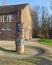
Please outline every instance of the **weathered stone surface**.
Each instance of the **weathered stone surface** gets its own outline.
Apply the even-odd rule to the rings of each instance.
[[[20,12],[22,12],[21,16],[21,20],[24,24],[25,34],[24,33],[24,38],[27,39],[32,38],[32,21],[31,16],[30,9],[29,5],[25,5],[27,6]]]
[[[17,44],[16,47],[16,51],[19,55],[20,54],[24,52],[24,44]]]

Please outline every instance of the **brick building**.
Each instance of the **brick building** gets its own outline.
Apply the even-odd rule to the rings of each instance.
[[[15,40],[16,36],[16,26],[17,22],[22,22],[24,25],[24,30],[25,34],[24,32],[24,38],[27,39],[32,38],[32,21],[30,11],[29,5],[27,4],[21,4],[19,5],[10,5],[4,6],[0,6],[0,40]]]

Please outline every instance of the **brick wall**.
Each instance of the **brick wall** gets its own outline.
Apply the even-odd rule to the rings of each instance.
[[[22,12],[21,16],[21,20],[24,24],[25,34],[24,35],[25,39],[33,38],[32,37],[32,22],[30,10],[29,5],[25,5],[27,6],[20,12]]]
[[[32,21],[30,11],[29,5],[27,5],[22,9],[21,10],[20,16],[22,16],[18,18],[18,12],[15,13],[17,14],[11,14],[13,17],[12,22],[6,22],[8,21],[0,23],[0,39],[9,40],[15,40],[17,36],[16,35],[16,22],[20,21],[19,22],[21,21],[22,22],[24,23],[24,31],[25,29],[24,38],[27,39],[32,38]],[[12,29],[10,32],[6,31],[5,32],[1,31],[2,26],[3,27],[7,26],[5,27],[10,26]],[[20,10],[19,11],[20,13]],[[6,15],[6,14],[5,13],[5,15]],[[20,18],[20,19],[19,20],[19,18]]]
[[[15,33],[16,35],[16,23],[17,17],[16,19],[16,14],[12,14],[13,17],[12,22],[6,22],[8,21],[4,22],[0,22],[0,33],[1,31],[0,35],[0,39],[3,40],[15,40],[16,36]],[[6,31],[8,30],[3,31],[1,30],[4,26],[5,28],[5,29],[9,27],[11,28],[11,31]],[[6,14],[5,13],[5,15],[6,15]]]

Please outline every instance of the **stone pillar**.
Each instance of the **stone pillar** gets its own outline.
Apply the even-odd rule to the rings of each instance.
[[[17,33],[16,42],[16,51],[19,55],[20,54],[24,52],[24,33],[23,24],[19,22],[16,23],[16,29],[17,27],[16,32],[17,32],[16,35]]]
[[[16,47],[16,52],[19,54],[24,53],[24,44],[17,44]]]

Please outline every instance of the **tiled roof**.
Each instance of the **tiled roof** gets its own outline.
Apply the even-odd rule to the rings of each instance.
[[[0,15],[4,14],[8,14],[11,13],[11,14],[16,12],[20,9],[22,9],[27,5],[29,4],[20,4],[18,5],[12,5],[0,6]]]

